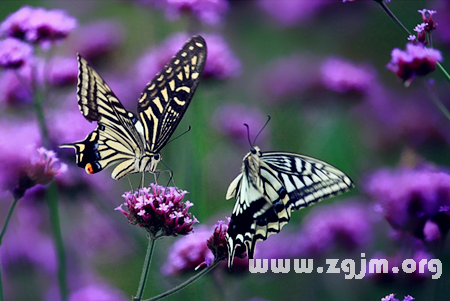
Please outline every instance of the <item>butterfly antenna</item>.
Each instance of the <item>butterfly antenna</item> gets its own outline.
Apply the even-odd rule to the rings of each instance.
[[[189,125],[187,130],[176,137],[167,142],[166,146],[167,145],[173,141],[179,138],[187,133],[191,130],[191,126]]]
[[[249,129],[249,125],[245,123],[244,124],[244,125],[247,129],[247,136],[250,147],[253,147],[253,144],[251,143]]]
[[[162,160],[160,161],[167,167],[170,177],[167,183],[166,188],[170,183],[171,182],[172,182],[175,188],[176,186],[173,179],[173,170]]]
[[[254,146],[257,139],[262,132],[264,130],[271,118],[269,114],[268,117],[268,118],[266,122],[259,132],[258,133],[254,139],[252,146],[253,144]]]

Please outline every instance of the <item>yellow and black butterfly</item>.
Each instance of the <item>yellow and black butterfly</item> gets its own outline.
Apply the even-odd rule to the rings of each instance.
[[[78,61],[79,69],[77,94],[79,110],[88,121],[97,121],[97,128],[82,141],[61,145],[61,147],[70,147],[76,150],[76,164],[85,169],[87,173],[92,174],[100,171],[114,163],[118,163],[112,173],[112,178],[119,179],[128,174],[140,172],[155,172],[157,164],[161,159],[160,150],[164,147],[179,123],[191,101],[205,66],[207,50],[205,40],[200,36],[193,36],[170,61],[147,85],[139,98],[137,115],[125,109],[121,103],[98,73],[78,54]]]
[[[245,246],[249,260],[253,259],[257,242],[266,240],[271,234],[279,233],[282,227],[289,222],[292,210],[297,210],[348,190],[354,186],[352,180],[340,170],[329,164],[313,158],[293,153],[283,152],[261,152],[257,146],[252,146],[251,150],[244,158],[241,173],[233,180],[228,189],[226,199],[235,198],[235,203],[227,234],[229,256],[227,265],[231,268],[237,246]]]

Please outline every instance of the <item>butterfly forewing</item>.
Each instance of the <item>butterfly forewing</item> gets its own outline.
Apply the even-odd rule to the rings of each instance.
[[[138,106],[139,117],[143,121],[145,137],[149,144],[149,149],[154,152],[159,152],[161,148],[165,145],[179,123],[189,104],[197,87],[206,62],[206,44],[203,38],[198,35],[189,40],[183,47],[146,87],[140,98]]]
[[[257,153],[250,153],[244,158],[243,171],[231,184],[227,193],[227,200],[234,197],[236,200],[227,235],[229,251],[229,264],[231,268],[236,246],[245,244],[250,260],[254,257],[256,243],[261,240],[265,240],[272,234],[279,233],[283,226],[289,222],[292,210],[298,210],[321,200],[346,191],[353,187],[351,179],[338,169],[327,163],[313,158],[292,153],[278,152],[259,153],[259,148]],[[249,161],[252,165],[258,167],[257,171],[247,168]]]

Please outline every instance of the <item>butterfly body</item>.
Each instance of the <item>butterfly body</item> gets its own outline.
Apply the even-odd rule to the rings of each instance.
[[[352,180],[338,169],[327,163],[313,158],[293,153],[281,152],[268,152],[262,153],[256,145],[244,158],[241,172],[230,185],[227,192],[226,199],[236,198],[227,234],[229,253],[228,263],[231,268],[237,245],[246,247],[249,259],[253,259],[257,241],[264,240],[272,234],[279,233],[284,225],[289,222],[292,210],[298,210],[321,200],[348,190],[354,186]]]
[[[119,179],[128,174],[147,172],[154,173],[161,158],[160,151],[166,144],[182,118],[193,96],[204,68],[206,60],[206,44],[203,38],[199,36],[193,36],[159,73],[147,84],[138,101],[138,115],[126,110],[101,76],[78,54],[79,70],[77,95],[79,110],[89,122],[97,121],[97,128],[82,141],[61,145],[75,149],[77,165],[83,168],[89,173],[96,173],[113,164],[117,164],[112,173],[113,179]]]

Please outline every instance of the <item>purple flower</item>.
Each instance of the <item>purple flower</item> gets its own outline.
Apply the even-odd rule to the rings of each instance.
[[[166,275],[174,275],[189,271],[193,271],[196,267],[205,262],[211,263],[213,261],[214,257],[206,242],[211,237],[211,231],[208,226],[196,226],[195,232],[185,237],[180,238],[173,244],[169,250],[167,259],[161,269],[162,274]]]
[[[303,1],[281,0],[274,1],[272,0],[258,0],[257,5],[279,24],[282,26],[288,27],[297,25],[305,21],[313,18],[317,14],[321,7],[327,4],[327,1]]]
[[[394,298],[395,294],[390,294],[385,297],[380,299],[382,300],[380,301],[399,301],[398,299]]]
[[[69,84],[76,84],[78,77],[78,65],[77,60],[75,56],[71,57],[53,57],[49,64],[48,79],[49,83],[55,86],[59,86]]]
[[[16,69],[21,67],[29,61],[32,57],[33,51],[32,47],[28,44],[21,41],[15,38],[7,38],[0,42],[0,67],[7,68]]]
[[[96,283],[94,284],[90,284],[80,288],[72,292],[69,298],[69,301],[124,301],[129,299],[124,293],[115,288],[103,283]]]
[[[434,71],[436,67],[436,63],[442,61],[442,56],[440,51],[434,49],[426,48],[420,45],[416,45],[409,43],[406,46],[406,52],[397,48],[394,49],[391,54],[391,60],[386,67],[393,72],[405,82],[405,85],[409,85],[413,80],[416,75],[420,76],[424,76]]]
[[[42,8],[35,8],[28,6],[23,6],[22,8],[8,16],[0,25],[0,33],[6,36],[20,38],[32,43],[38,43],[44,49],[49,49],[52,43],[65,38],[77,25],[77,20],[68,15],[65,11],[57,9],[51,10],[46,10]]]
[[[399,301],[398,299],[394,298],[395,296],[395,294],[388,294],[390,295],[385,296],[387,297],[381,298],[381,301]],[[409,295],[407,297],[406,295],[404,299],[403,297],[403,301],[411,301],[415,299]]]
[[[316,256],[325,252],[329,252],[338,246],[343,247],[348,250],[354,250],[368,245],[372,239],[372,225],[374,217],[367,206],[357,202],[340,202],[335,204],[315,207],[306,217],[302,223],[302,229],[294,244],[294,248],[298,247],[300,256]]]
[[[230,218],[227,218],[227,222],[220,220],[218,222],[215,226],[213,234],[209,238],[206,243],[208,248],[212,251],[214,258],[219,259],[226,259],[228,256],[228,245],[226,235],[228,229],[228,225],[230,221]],[[206,264],[208,265],[211,263],[206,260]]]
[[[361,94],[366,94],[369,89],[374,83],[376,79],[375,71],[369,66],[360,64],[360,66],[344,59],[336,57],[332,57],[325,60],[320,68],[321,72],[322,82],[324,86],[333,91],[340,93],[350,92],[354,91]]]
[[[46,185],[55,177],[66,171],[67,167],[64,163],[60,163],[55,152],[47,150],[42,147],[36,147],[40,141],[39,134],[34,124],[22,124],[17,121],[7,120],[2,123],[0,129],[0,141],[8,141],[8,143],[3,143],[0,148],[0,163],[2,167],[0,170],[0,189],[12,191],[16,197],[22,197],[26,190],[36,185]],[[15,122],[22,125],[19,126],[10,126]]]
[[[384,217],[390,224],[395,229],[407,231],[419,238],[424,238],[424,229],[425,225],[428,220],[433,220],[438,223],[441,232],[446,233],[447,229],[446,225],[450,217],[440,210],[443,208],[450,205],[450,174],[441,170],[434,168],[399,168],[394,170],[386,169],[382,169],[369,176],[364,187],[366,193],[370,196],[380,205],[381,211]]]
[[[229,77],[237,77],[240,73],[241,65],[239,60],[234,55],[225,41],[220,35],[214,34],[202,34],[207,44],[208,50],[207,60],[203,74],[203,77],[215,78],[220,79],[225,79]],[[142,82],[136,83],[141,86],[155,76],[181,47],[190,36],[185,33],[178,33],[169,37],[158,46],[153,48],[138,60],[136,67],[139,78]]]
[[[175,187],[166,187],[157,185],[152,183],[149,188],[146,187],[134,192],[130,191],[122,194],[126,201],[115,209],[122,212],[133,225],[138,225],[144,228],[155,237],[168,236],[189,235],[193,230],[193,224],[199,221],[187,210],[194,205],[190,201],[182,202],[183,197],[188,192],[184,191],[180,191]],[[125,205],[128,212],[121,208]]]
[[[210,25],[214,25],[220,23],[227,12],[229,8],[229,3],[225,0],[160,0],[155,1],[156,6],[162,7],[165,11],[166,18],[169,20],[174,20],[179,19],[181,14],[185,13],[187,14],[191,14],[196,17],[201,21],[205,23]]]
[[[117,20],[100,20],[98,21],[92,22],[79,28],[74,34],[73,44],[73,48],[84,57],[87,61],[92,62],[102,57],[116,49],[121,45],[122,45],[125,39],[125,30],[122,24]]]
[[[242,104],[229,104],[218,108],[213,115],[213,125],[218,131],[234,139],[239,143],[248,144],[247,128],[243,124],[248,124],[250,132],[250,137],[254,138],[256,134],[264,125],[267,118],[256,108],[248,107]],[[260,135],[262,139],[267,135],[267,130],[264,130]]]
[[[432,16],[438,11],[426,9],[418,10],[418,12],[422,15],[422,19],[425,25],[424,30],[428,32],[430,32],[435,29],[437,28],[437,22],[436,24],[432,18]]]
[[[295,97],[296,98],[307,90],[319,85],[320,79],[320,75],[317,67],[319,59],[311,55],[305,54],[295,54],[288,56],[279,58],[268,64],[261,73],[258,84],[261,88],[263,93],[262,97],[276,103],[279,101]]]
[[[226,41],[221,35],[217,34],[202,34],[207,44],[208,50],[207,59],[203,75],[204,78],[224,79],[232,77],[238,77],[241,73],[241,62],[237,58]]]

